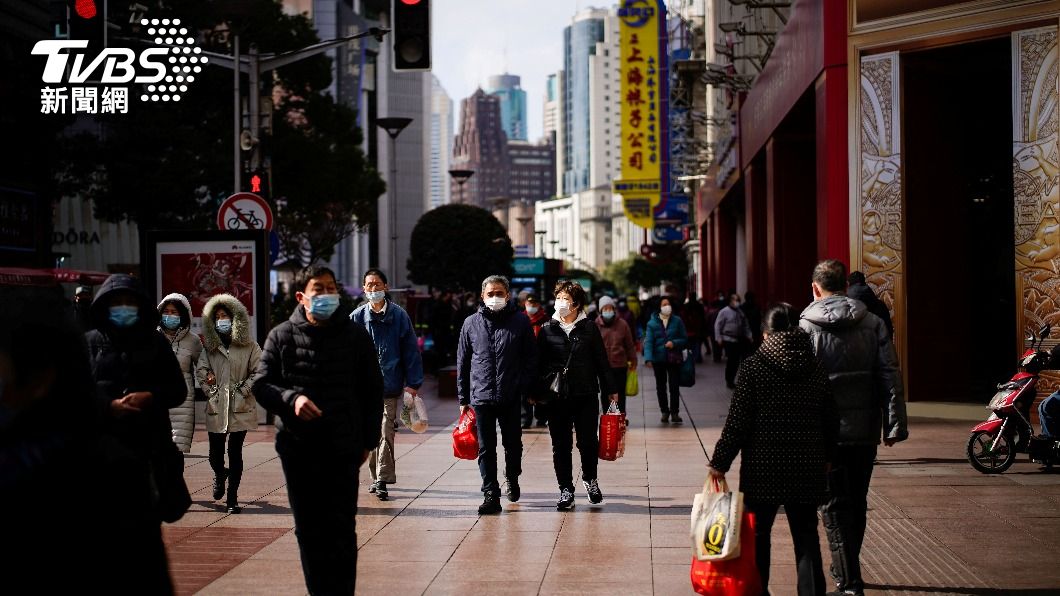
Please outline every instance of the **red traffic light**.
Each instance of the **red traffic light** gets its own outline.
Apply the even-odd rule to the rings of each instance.
[[[402,4],[413,6],[418,4],[423,0],[401,0]]]

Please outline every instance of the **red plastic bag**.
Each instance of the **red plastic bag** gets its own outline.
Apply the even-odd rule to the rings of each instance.
[[[610,409],[600,417],[599,430],[599,443],[598,458],[607,461],[615,461],[624,454],[624,438],[625,428],[624,415],[618,411],[616,402],[611,402]]]
[[[466,412],[461,415],[455,428],[452,434],[454,456],[461,459],[473,460],[477,459],[479,450],[477,435],[477,428],[473,409],[468,408]]]
[[[762,593],[761,579],[755,561],[755,522],[753,514],[745,512],[742,519],[740,540],[741,544],[740,554],[738,558],[722,561],[699,562],[693,555],[691,569],[691,580],[693,588],[697,594],[716,596],[757,596]]]

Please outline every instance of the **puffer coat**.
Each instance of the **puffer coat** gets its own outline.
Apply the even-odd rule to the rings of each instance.
[[[195,421],[194,388],[194,372],[203,345],[196,335],[190,333],[190,327],[181,325],[171,336],[163,326],[158,327],[159,333],[170,342],[171,348],[179,363],[187,386],[187,394],[183,403],[169,411],[174,443],[186,454],[190,451],[193,438]],[[158,306],[159,313],[167,302],[179,302],[190,316],[191,312],[190,304],[187,298],[181,294],[173,293],[164,297]]]
[[[738,452],[742,452],[739,488],[749,501],[788,504],[819,504],[826,499],[826,464],[832,460],[838,423],[827,372],[815,357],[809,335],[798,329],[770,335],[758,350],[742,364],[722,434],[714,449],[711,466],[722,472],[727,472]]]
[[[645,362],[660,363],[666,363],[669,349],[664,346],[669,341],[673,342],[673,351],[682,351],[687,345],[687,336],[684,324],[680,317],[672,314],[668,323],[664,325],[659,313],[654,313],[648,322],[646,328],[646,334],[643,346]]]
[[[908,435],[903,385],[894,346],[884,322],[869,312],[863,303],[843,295],[834,295],[813,302],[801,313],[800,328],[809,333],[816,354],[829,375],[840,419],[838,444],[874,445],[880,443],[882,429],[888,439],[899,441],[907,439]]]
[[[509,302],[502,310],[495,312],[483,306],[475,313],[465,319],[461,331],[457,351],[457,386],[460,405],[476,405],[518,403],[529,397],[537,372],[537,351],[535,337],[529,320],[525,314],[516,310],[513,302]]]
[[[253,430],[258,424],[257,404],[251,389],[253,384],[259,377],[258,367],[261,357],[261,348],[251,339],[249,316],[246,308],[234,297],[228,294],[220,294],[210,299],[204,307],[203,318],[204,349],[200,355],[196,369],[196,376],[207,397],[206,414],[206,428],[209,433],[226,433]],[[217,331],[213,316],[218,307],[225,307],[232,315],[231,341],[228,347],[224,345]],[[215,378],[213,385],[206,382],[211,370]]]
[[[612,383],[610,372],[611,366],[601,333],[595,322],[582,315],[576,322],[569,335],[563,330],[559,321],[554,318],[543,326],[537,339],[539,359],[538,383],[543,385],[545,378],[552,372],[562,371],[569,355],[570,360],[566,382],[569,394],[560,398],[583,398],[590,397],[594,400],[601,391],[606,396],[617,392]],[[537,394],[542,394],[546,388],[540,387]]]

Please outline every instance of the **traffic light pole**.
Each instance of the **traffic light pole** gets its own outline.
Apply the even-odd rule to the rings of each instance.
[[[241,181],[242,167],[240,139],[241,133],[241,83],[240,70],[233,68],[234,78],[234,143],[233,180],[232,195],[240,191],[242,186]],[[233,64],[237,64],[241,61],[239,38],[238,34],[233,36]]]

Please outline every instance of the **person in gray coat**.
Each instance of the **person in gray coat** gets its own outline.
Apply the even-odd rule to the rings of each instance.
[[[189,300],[183,294],[173,293],[164,297],[158,306],[159,316],[158,330],[169,342],[183,372],[187,388],[186,398],[180,406],[170,409],[169,414],[171,420],[173,441],[183,453],[189,453],[192,444],[195,424],[194,383],[194,369],[202,349],[202,343],[197,335],[190,332],[191,322],[191,309]]]
[[[846,268],[840,261],[824,260],[813,271],[812,291],[816,300],[801,313],[800,328],[809,333],[817,357],[828,373],[839,416],[838,444],[829,477],[829,496],[821,510],[832,554],[831,572],[840,594],[862,594],[864,589],[859,560],[866,527],[867,495],[881,434],[885,445],[890,446],[908,438],[904,392],[895,351],[885,324],[861,302],[846,296]]]

